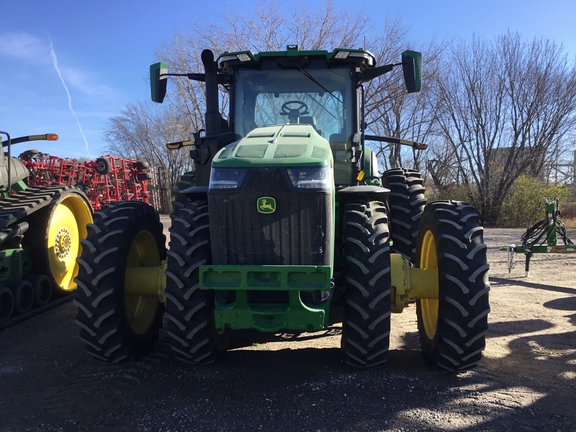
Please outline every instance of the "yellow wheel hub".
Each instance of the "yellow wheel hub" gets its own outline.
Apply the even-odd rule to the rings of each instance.
[[[135,332],[139,334],[145,333],[153,323],[159,303],[159,299],[157,294],[151,295],[140,295],[129,290],[125,290],[125,305],[128,321]],[[161,260],[155,238],[149,231],[141,231],[134,239],[130,248],[127,265],[129,269],[148,267],[156,267],[161,265]],[[125,280],[125,285],[130,282]]]
[[[439,303],[438,299],[421,299],[420,304],[421,316],[426,334],[429,339],[433,339],[436,333],[437,328]],[[438,263],[435,240],[431,231],[427,231],[424,236],[421,249],[420,264],[420,268],[425,269],[438,269]]]
[[[78,266],[75,259],[81,254],[81,247],[80,240],[87,236],[86,224],[93,222],[91,209],[86,201],[77,195],[68,195],[57,204],[51,215],[48,228],[47,245],[48,261],[51,274],[56,284],[55,288],[65,292],[73,291],[77,287],[74,278],[78,272]]]
[[[70,232],[67,228],[61,228],[57,235],[56,234],[55,251],[59,258],[65,258],[70,252],[72,244],[72,236]]]

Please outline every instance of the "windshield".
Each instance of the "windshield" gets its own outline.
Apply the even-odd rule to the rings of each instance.
[[[352,132],[352,99],[353,91],[349,68],[283,69],[269,70],[237,69],[235,88],[235,132],[243,137],[256,127],[271,125],[294,123],[307,123],[312,125],[320,135],[330,141],[345,142]]]

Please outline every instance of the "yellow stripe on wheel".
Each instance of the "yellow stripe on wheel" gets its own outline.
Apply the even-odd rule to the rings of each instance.
[[[439,303],[438,299],[421,299],[420,302],[422,320],[426,334],[429,339],[433,339],[436,333],[437,328]],[[438,263],[435,240],[431,231],[427,231],[424,235],[421,251],[420,264],[420,268],[425,269],[438,269]]]

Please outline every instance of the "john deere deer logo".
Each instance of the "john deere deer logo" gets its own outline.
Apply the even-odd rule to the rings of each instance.
[[[266,214],[270,214],[275,212],[276,210],[276,202],[274,198],[270,197],[260,197],[257,201],[257,209],[259,213]]]

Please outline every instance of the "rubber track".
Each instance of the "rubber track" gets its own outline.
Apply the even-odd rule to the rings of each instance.
[[[70,191],[84,195],[82,191],[72,186],[43,186],[41,187],[30,187],[23,191],[14,194],[7,198],[0,199],[0,230],[5,230],[15,223],[20,221],[28,216],[49,205],[64,196]]]
[[[434,339],[428,339],[422,324],[419,300],[417,304],[417,310],[420,341],[425,358],[435,367],[451,371],[460,371],[473,367],[480,361],[485,345],[485,338],[488,331],[489,297],[488,271],[489,267],[486,256],[487,248],[483,240],[483,229],[479,223],[479,217],[472,206],[464,202],[452,201],[436,201],[428,204],[423,214],[420,229],[421,238],[427,230],[432,232],[436,246],[438,263],[439,297],[437,330]],[[420,250],[416,266],[420,267]]]
[[[10,197],[4,198],[0,198],[0,232],[9,233],[17,223],[21,222],[29,216],[49,206],[72,192],[83,195],[87,202],[89,202],[82,191],[77,188],[72,186],[55,185],[51,186],[28,187],[26,190],[14,193]],[[16,315],[4,322],[0,324],[0,329],[6,328],[19,323],[72,299],[74,294],[60,296],[56,296],[51,299],[49,303],[41,307],[33,309],[28,313],[21,315]]]
[[[10,327],[19,323],[27,320],[62,304],[70,301],[74,298],[74,294],[70,294],[60,297],[51,299],[49,303],[43,306],[33,309],[29,312],[22,315],[18,315],[11,318],[7,321],[3,323],[0,323],[0,330]]]

